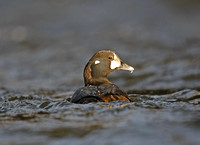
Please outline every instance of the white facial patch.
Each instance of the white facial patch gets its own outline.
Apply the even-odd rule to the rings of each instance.
[[[114,69],[120,66],[121,64],[117,61],[114,60],[112,61],[111,62],[110,68],[113,69]]]
[[[99,64],[100,62],[101,61],[97,60],[96,59],[95,64]]]
[[[121,62],[120,61],[117,57],[115,53],[114,56],[114,60],[111,61],[111,63],[110,68],[113,69],[117,68],[117,67],[121,66]]]

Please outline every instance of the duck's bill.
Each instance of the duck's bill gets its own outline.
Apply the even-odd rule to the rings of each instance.
[[[131,74],[134,70],[135,69],[131,66],[123,62],[121,62],[121,66],[117,69],[122,70],[126,70],[131,72]]]

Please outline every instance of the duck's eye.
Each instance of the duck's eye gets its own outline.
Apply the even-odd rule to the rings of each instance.
[[[111,56],[107,57],[111,60],[114,58]]]

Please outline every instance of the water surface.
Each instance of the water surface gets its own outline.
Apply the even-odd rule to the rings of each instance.
[[[170,0],[166,1],[148,0],[114,0],[108,1],[84,0],[70,1],[66,0],[34,1],[26,0],[12,1],[0,1],[0,145],[6,145],[47,144],[52,145],[79,144],[130,145],[161,145],[196,145],[200,144],[199,137],[200,99],[200,28],[200,2],[196,0]],[[108,76],[110,80],[128,92],[134,103],[125,102],[95,103],[83,105],[70,103],[69,100],[76,89],[83,86],[82,72],[86,63],[93,54],[101,49],[109,49],[115,51],[123,61],[134,66],[135,70],[132,74],[122,71],[117,71]]]

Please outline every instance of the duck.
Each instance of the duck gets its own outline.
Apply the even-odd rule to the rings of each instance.
[[[128,102],[132,102],[127,93],[119,87],[108,80],[107,76],[111,73],[117,70],[124,70],[129,71],[132,73],[134,69],[135,68],[123,62],[116,53],[110,50],[101,50],[94,54],[90,59],[86,65],[83,72],[84,82],[85,86],[80,88],[76,90],[71,99],[71,103],[84,104],[90,103],[93,102],[103,102],[108,103],[114,101],[120,100]]]

